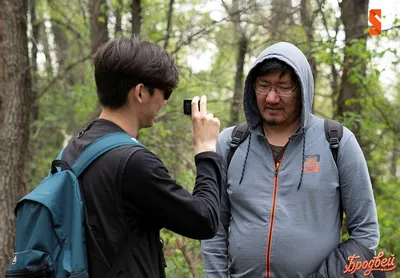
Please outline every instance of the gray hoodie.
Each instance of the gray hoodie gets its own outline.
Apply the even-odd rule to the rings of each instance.
[[[313,79],[309,64],[303,53],[294,45],[282,42],[273,45],[264,50],[256,60],[246,79],[244,93],[244,110],[250,133],[246,140],[238,147],[227,170],[225,187],[221,193],[221,223],[217,234],[213,239],[202,241],[203,260],[207,277],[228,277],[228,259],[230,277],[306,277],[315,271],[340,243],[340,212],[339,205],[341,200],[347,219],[348,230],[351,238],[373,250],[378,246],[379,236],[376,208],[366,161],[353,133],[345,127],[339,148],[337,167],[324,133],[324,121],[311,113],[314,92]],[[256,65],[269,58],[276,58],[290,65],[298,76],[301,84],[302,102],[301,127],[290,139],[278,170],[275,165],[271,149],[263,136],[260,118],[253,89],[254,79],[251,72]],[[221,132],[217,145],[217,150],[226,160],[229,148],[233,126]]]

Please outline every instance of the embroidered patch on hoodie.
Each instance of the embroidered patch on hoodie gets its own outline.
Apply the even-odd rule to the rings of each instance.
[[[306,155],[306,157],[304,165],[304,172],[319,172],[320,155],[318,154],[314,154],[310,155]]]

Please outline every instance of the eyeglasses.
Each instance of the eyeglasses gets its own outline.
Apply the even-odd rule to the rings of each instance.
[[[278,86],[254,84],[254,89],[256,93],[256,94],[266,96],[271,92],[272,88],[274,88],[275,92],[281,97],[288,97],[293,95],[293,92],[295,92],[299,85],[299,82],[294,88],[282,85]]]

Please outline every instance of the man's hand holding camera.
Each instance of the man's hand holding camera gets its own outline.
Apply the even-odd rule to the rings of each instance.
[[[214,117],[214,115],[210,113],[207,113],[207,99],[205,95],[203,95],[200,100],[200,106],[199,103],[199,97],[197,96],[192,99],[191,107],[192,111],[193,134],[193,138],[195,154],[208,151],[216,152],[216,143],[220,129],[220,122],[218,118]]]

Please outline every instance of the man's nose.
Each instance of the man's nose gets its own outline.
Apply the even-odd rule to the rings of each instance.
[[[276,103],[280,101],[280,99],[279,95],[276,90],[275,88],[271,88],[269,93],[267,94],[266,98],[266,102],[272,103]]]

